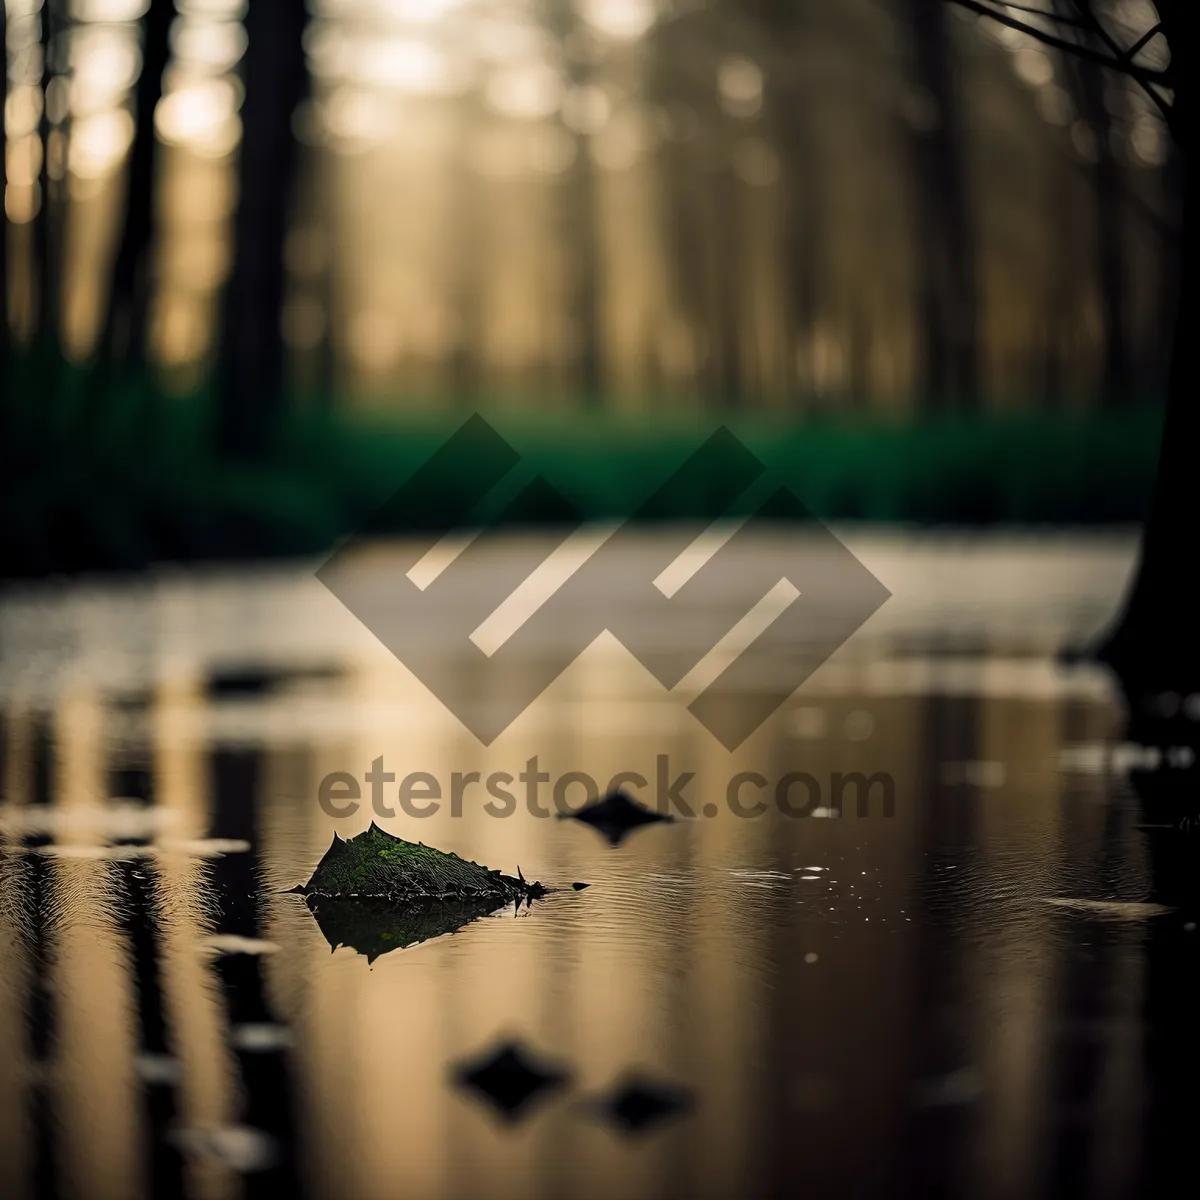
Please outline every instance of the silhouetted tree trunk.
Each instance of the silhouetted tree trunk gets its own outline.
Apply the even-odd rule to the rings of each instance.
[[[1033,364],[1031,393],[1039,396],[1046,410],[1064,411],[1071,407],[1070,389],[1075,366],[1073,359],[1074,327],[1077,321],[1075,298],[1079,288],[1078,256],[1074,235],[1078,219],[1075,204],[1073,169],[1064,164],[1051,164],[1039,183],[1047,228],[1041,274],[1040,302],[1036,323],[1040,330],[1040,361]]]
[[[1019,9],[996,8],[979,0],[952,0],[960,6],[1083,60],[1090,60],[1137,80],[1162,111],[1176,145],[1183,174],[1178,303],[1169,368],[1168,395],[1157,474],[1135,574],[1120,616],[1094,653],[1113,668],[1130,702],[1133,715],[1165,717],[1173,706],[1161,703],[1163,694],[1200,693],[1200,648],[1193,559],[1200,520],[1200,487],[1195,460],[1200,444],[1200,407],[1197,403],[1197,353],[1188,316],[1200,302],[1197,263],[1200,215],[1194,165],[1195,84],[1191,72],[1197,64],[1193,6],[1186,0],[1157,0],[1138,39],[1122,46],[1088,2],[1073,2],[1069,15],[1088,32],[1081,41],[1072,28],[1064,32],[1021,24]],[[1164,71],[1137,62],[1139,51],[1157,37],[1166,37],[1170,64]]]
[[[1127,401],[1130,389],[1130,361],[1128,322],[1125,314],[1126,280],[1122,210],[1121,168],[1115,157],[1112,144],[1113,122],[1106,105],[1104,69],[1096,63],[1081,61],[1075,64],[1078,77],[1077,91],[1082,112],[1096,138],[1096,159],[1092,172],[1093,194],[1095,199],[1097,280],[1104,340],[1104,371],[1102,386],[1104,401],[1111,406]]]
[[[739,408],[744,400],[744,371],[741,335],[742,289],[742,268],[745,256],[742,222],[742,208],[739,181],[730,163],[723,163],[710,183],[716,262],[713,296],[713,325],[718,374],[719,403],[726,408]]]
[[[58,346],[59,276],[59,234],[56,207],[52,202],[54,189],[51,178],[50,169],[53,130],[49,115],[51,87],[55,74],[55,57],[57,50],[58,15],[56,10],[59,0],[44,0],[41,15],[41,42],[43,54],[42,92],[43,98],[40,131],[43,152],[39,179],[40,205],[34,222],[33,241],[38,302],[37,315],[37,336],[42,345],[49,348]]]
[[[596,182],[591,152],[591,137],[585,132],[575,130],[576,154],[568,170],[563,194],[566,208],[565,237],[568,253],[569,314],[574,325],[575,351],[575,381],[579,396],[587,408],[601,404],[603,387],[600,324],[599,271],[597,247]],[[548,28],[565,51],[567,83],[572,89],[589,87],[591,78],[590,65],[580,43],[581,26],[572,0],[551,0],[546,20]]]
[[[170,56],[169,35],[175,11],[172,0],[152,0],[141,21],[142,43],[142,70],[135,89],[136,120],[135,133],[128,161],[124,212],[97,350],[102,362],[138,368],[144,362],[146,329],[151,290],[151,245],[153,241],[157,152],[154,118],[156,107],[162,95],[162,77]]]
[[[821,212],[815,157],[808,131],[804,127],[800,96],[780,96],[790,111],[782,124],[785,131],[784,144],[786,148],[783,170],[787,222],[784,234],[785,242],[790,362],[788,366],[789,378],[795,382],[799,372],[799,358],[802,346],[806,360],[810,359],[817,316],[818,264]],[[811,361],[808,368],[811,387]]]
[[[0,374],[7,368],[10,340],[8,246],[9,228],[5,204],[7,184],[6,166],[7,160],[6,126],[4,120],[0,118]],[[0,68],[4,73],[0,95],[6,99],[7,95],[7,5],[0,0]]]
[[[1180,263],[1180,248],[1177,226],[1172,223],[1178,219],[1178,212],[1170,211],[1171,221],[1154,226],[1160,241],[1158,252],[1158,271],[1154,295],[1153,330],[1147,349],[1149,361],[1146,365],[1152,393],[1156,397],[1163,395],[1167,388],[1174,333],[1174,315],[1178,310]],[[1171,144],[1160,180],[1160,195],[1174,199],[1183,196],[1187,167],[1177,146]]]
[[[691,383],[705,400],[711,390],[708,378],[706,356],[711,350],[704,345],[706,322],[702,299],[705,287],[702,252],[703,238],[697,205],[693,166],[685,148],[672,137],[661,152],[662,170],[660,187],[661,219],[665,249],[673,296],[688,331],[691,354]]]
[[[480,115],[477,99],[473,94],[460,102],[457,146],[455,155],[453,195],[454,215],[452,234],[453,245],[451,266],[454,310],[456,326],[450,364],[451,389],[455,404],[461,409],[469,410],[478,404],[481,379],[480,361],[483,309],[483,276],[487,266],[483,260],[482,218],[479,193],[482,183],[470,166],[470,136]]]
[[[302,40],[306,22],[305,0],[250,0],[246,20],[248,44],[243,66],[245,97],[242,112],[243,134],[239,164],[239,204],[234,218],[232,271],[225,293],[217,399],[216,441],[220,451],[235,458],[263,458],[274,442],[283,409],[284,361],[281,320],[285,281],[283,256],[297,156],[291,118],[306,92],[307,76]]]
[[[958,100],[952,74],[943,0],[905,0],[911,24],[915,82],[919,90],[919,105],[913,116],[912,150],[916,202],[919,310],[923,340],[919,383],[935,408],[974,399],[978,389],[977,342],[978,325],[973,233],[970,219]]]
[[[795,390],[802,347],[805,358],[810,357],[817,312],[817,278],[821,214],[819,173],[809,115],[812,98],[797,73],[781,67],[766,71],[766,114],[777,134],[785,217],[783,239],[786,343],[790,357],[787,369],[791,392]],[[803,6],[792,0],[755,0],[753,8],[782,62],[802,45],[804,34],[802,22]],[[811,386],[811,363],[808,382]]]
[[[1193,563],[1200,520],[1200,486],[1195,465],[1200,444],[1200,407],[1197,403],[1196,347],[1189,314],[1200,301],[1196,262],[1200,235],[1194,156],[1195,86],[1190,71],[1196,66],[1195,39],[1184,19],[1192,15],[1182,0],[1157,0],[1157,10],[1171,50],[1170,76],[1175,92],[1170,121],[1185,173],[1183,197],[1178,310],[1169,371],[1168,398],[1156,484],[1142,542],[1139,564],[1120,620],[1100,650],[1100,657],[1114,668],[1136,708],[1149,694],[1170,691],[1185,693],[1200,690],[1200,643]]]
[[[335,407],[337,384],[337,365],[335,351],[335,323],[338,311],[339,211],[336,182],[325,154],[319,147],[309,147],[306,153],[305,177],[309,180],[308,187],[315,196],[315,219],[323,232],[321,265],[317,290],[323,316],[322,335],[316,350],[313,378],[313,386],[320,407],[327,412]]]
[[[687,332],[689,356],[689,384],[701,399],[709,394],[705,345],[706,319],[702,298],[705,292],[703,254],[704,239],[697,200],[700,190],[694,158],[684,143],[685,131],[679,73],[672,58],[677,24],[665,24],[651,31],[647,40],[647,89],[649,98],[666,112],[670,127],[659,153],[658,206],[657,216],[672,303]]]
[[[579,134],[576,154],[568,173],[566,193],[570,215],[573,252],[571,256],[571,310],[576,326],[576,349],[578,389],[583,402],[590,407],[598,406],[603,402],[600,333],[595,175],[590,148],[590,137]]]

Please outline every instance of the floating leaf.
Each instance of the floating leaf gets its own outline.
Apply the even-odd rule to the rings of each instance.
[[[331,949],[348,946],[372,960],[392,950],[403,949],[458,930],[470,922],[511,903],[517,906],[548,894],[543,884],[509,876],[448,853],[390,835],[373,824],[366,831],[346,841],[337,835],[307,884],[299,888]]]
[[[432,901],[490,901],[492,909],[524,899],[543,897],[548,891],[540,883],[514,878],[446,852],[388,834],[373,823],[366,831],[346,841],[337,835],[307,884],[295,890],[309,897],[368,898],[420,906]]]

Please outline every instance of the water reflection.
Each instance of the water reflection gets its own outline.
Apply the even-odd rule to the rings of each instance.
[[[4,852],[0,857],[0,1192],[7,1195],[614,1196],[823,1195],[1123,1196],[1171,1190],[1146,1173],[1182,1156],[1197,1058],[1194,898],[1162,871],[1180,843],[1146,834],[1150,775],[1104,765],[1127,732],[1105,678],[1052,665],[1051,645],[1088,632],[1115,597],[1129,556],[1125,544],[992,544],[964,579],[957,551],[862,538],[853,547],[899,597],[737,753],[729,754],[614,647],[598,642],[498,741],[485,750],[424,695],[302,569],[10,594],[0,606]],[[695,804],[716,803],[718,816],[650,825],[615,849],[577,822],[449,813],[381,822],[392,832],[560,886],[587,879],[593,887],[475,919],[456,933],[368,959],[287,889],[306,879],[332,838],[367,827],[370,809],[336,822],[316,804],[317,783],[332,770],[362,774],[376,757],[447,780],[452,773],[517,768],[535,753],[546,771],[653,772],[657,755],[692,773]],[[895,812],[738,820],[725,806],[725,781],[743,769],[766,775],[886,770],[896,779]],[[571,1075],[515,1125],[499,1122],[452,1075],[515,1041]],[[1040,620],[1005,624],[986,569],[1017,558],[1040,587]],[[888,571],[925,554],[928,592],[896,586]],[[682,1106],[668,1120],[639,1122],[663,1097]]]

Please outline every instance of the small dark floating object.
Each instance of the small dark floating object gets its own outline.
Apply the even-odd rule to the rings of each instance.
[[[485,1100],[509,1122],[518,1120],[538,1096],[561,1087],[569,1080],[569,1071],[540,1060],[517,1042],[507,1041],[491,1052],[452,1068],[452,1079],[458,1086],[473,1092]]]
[[[593,1107],[600,1116],[620,1131],[630,1135],[641,1134],[691,1109],[693,1105],[693,1095],[689,1090],[672,1085],[656,1082],[637,1076],[630,1076],[614,1087],[611,1093],[596,1100]]]
[[[603,836],[615,848],[633,831],[645,825],[673,821],[673,816],[658,813],[628,796],[624,791],[618,790],[600,799],[589,803],[573,813],[560,815],[560,819],[569,819],[579,821],[590,826]]]
[[[527,882],[519,870],[516,879],[448,853],[390,835],[373,824],[365,831],[346,841],[336,834],[308,883],[292,890],[302,895],[332,950],[345,944],[372,960],[391,950],[401,949],[456,931],[472,921],[506,906],[544,897],[550,891],[538,882]]]
[[[573,890],[578,891],[588,888],[591,884],[576,881],[572,885]]]

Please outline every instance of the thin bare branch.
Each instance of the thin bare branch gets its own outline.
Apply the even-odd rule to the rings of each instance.
[[[1117,58],[1123,60],[1125,56],[1125,51],[1108,32],[1096,14],[1089,0],[1072,0],[1072,6],[1079,14],[1079,18],[1084,28],[1094,34],[1113,54]]]
[[[1124,52],[1124,58],[1130,61],[1132,61],[1140,51],[1162,31],[1161,23],[1157,23]]]
[[[1091,0],[1072,0],[1073,6],[1093,34],[1101,40],[1122,64],[1130,65],[1138,50],[1144,43],[1140,42],[1134,47],[1124,48],[1110,35],[1094,9]],[[1136,80],[1153,104],[1157,107],[1167,124],[1171,125],[1172,111],[1170,103],[1151,81],[1131,71],[1125,71]],[[1112,68],[1118,70],[1125,70],[1123,66]],[[1162,76],[1166,79],[1165,71]]]
[[[1087,43],[1059,36],[1020,20],[985,0],[947,0],[960,7],[1022,33],[1037,41],[1074,57],[1095,63],[1133,78],[1137,82],[1159,111],[1169,129],[1175,130],[1173,105],[1160,89],[1170,86],[1167,72],[1139,66],[1131,60],[1141,45],[1127,51],[1115,43],[1081,0],[1074,0],[1075,7],[1090,19],[1084,31],[1096,35],[1110,48],[1111,52],[1099,50]],[[1071,28],[1082,28],[1078,22],[1037,10],[1038,14]],[[1036,10],[1005,4],[1004,9],[1012,8],[1031,13]],[[1004,0],[994,0],[995,5]]]
[[[1042,17],[1060,26],[1083,29],[1087,27],[1081,19],[1066,16],[1055,11],[1027,5],[1009,3],[1005,0],[993,0],[993,2],[1001,5],[1004,10],[1020,12],[1027,15]]]
[[[1166,72],[1138,66],[1110,53],[1098,50],[1088,45],[1061,37],[1026,23],[980,0],[949,0],[954,4],[1016,30],[1050,47],[1133,77],[1143,84],[1169,84]]]

